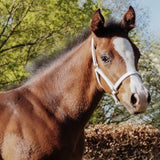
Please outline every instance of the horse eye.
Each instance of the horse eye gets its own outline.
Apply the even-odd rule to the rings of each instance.
[[[106,63],[107,63],[111,62],[111,58],[106,56],[101,56],[101,60]]]

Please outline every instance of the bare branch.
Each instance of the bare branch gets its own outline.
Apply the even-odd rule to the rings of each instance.
[[[34,0],[32,0],[32,1],[27,9],[24,14],[18,22],[13,28],[12,30],[7,37],[0,46],[0,50],[2,48],[12,35],[17,27],[19,26],[29,11],[32,5]]]
[[[54,31],[52,31],[52,32],[45,36],[40,37],[35,40],[35,42],[31,42],[20,44],[15,45],[5,49],[0,50],[0,53],[2,53],[9,50],[21,47],[30,46],[36,45],[37,43],[42,42],[46,40],[53,35]]]
[[[14,13],[17,9],[17,4],[14,3],[12,6],[10,11],[6,8],[8,7],[5,8],[8,10],[9,16],[5,25],[1,33],[0,34],[0,38],[1,38],[5,31],[9,23],[9,22],[14,15]]]
[[[16,48],[27,46],[35,45],[36,43],[37,42],[33,43],[20,44],[13,46],[9,47],[11,48],[5,48],[7,49],[0,50],[0,53],[2,53],[9,50]]]

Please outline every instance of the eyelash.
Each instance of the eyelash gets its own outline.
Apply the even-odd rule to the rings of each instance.
[[[111,58],[106,56],[101,56],[101,60],[106,63],[110,63],[111,62]]]

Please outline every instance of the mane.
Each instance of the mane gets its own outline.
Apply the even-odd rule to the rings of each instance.
[[[66,54],[74,48],[76,47],[88,38],[91,33],[89,28],[87,28],[81,33],[75,34],[77,35],[73,37],[69,37],[67,40],[65,47],[60,50],[57,50],[55,51],[49,55],[44,55],[44,54],[39,56],[35,59],[33,60],[32,64],[27,67],[28,71],[33,75],[34,74],[43,68],[45,68],[51,64],[52,63],[57,61],[62,56]]]
[[[65,54],[72,49],[77,46],[88,38],[91,33],[89,28],[86,28],[82,33],[76,34],[77,35],[73,37],[75,38],[69,37],[67,40],[66,46],[63,49],[54,51],[54,52],[49,55],[41,55],[35,59],[34,60],[32,64],[29,68],[29,70],[31,73],[35,73],[35,72],[43,67],[44,67],[61,57],[61,56]],[[121,25],[122,24],[111,19],[107,21],[106,21],[104,30],[103,35],[100,36],[103,37],[109,37],[118,36],[122,37],[124,36],[126,32],[124,27]]]
[[[119,22],[115,22],[117,21],[111,19],[107,21],[104,26],[105,26],[104,29],[103,35],[100,36],[105,37],[112,37],[116,36],[123,37],[127,35],[128,35],[128,34],[125,29],[125,27]]]
[[[91,33],[90,30],[89,26],[88,28],[85,28],[82,32],[77,34],[73,37],[69,37],[67,40],[66,46],[60,50],[57,50],[52,53],[49,55],[44,55],[46,54],[40,55],[36,58],[31,61],[31,62],[32,63],[25,67],[25,70],[31,74],[23,80],[20,84],[10,85],[5,88],[3,88],[7,91],[13,89],[15,89],[28,83],[33,80],[31,79],[34,78],[41,70],[45,70],[47,67],[51,65],[64,55],[66,54],[74,48],[76,47],[88,38]]]
[[[30,75],[31,76],[27,77],[26,82],[29,81],[39,73],[43,70],[43,71],[50,66],[54,64],[55,66],[55,67],[61,63],[60,58],[61,60],[63,59],[62,57],[68,53],[70,51],[76,47],[88,38],[91,33],[90,30],[89,26],[88,28],[85,28],[82,32],[75,35],[74,38],[70,37],[67,40],[66,46],[62,49],[61,50],[57,50],[49,55],[44,55],[44,54],[39,56],[35,59],[34,59],[30,65],[25,68],[29,71]],[[104,30],[103,35],[100,36],[103,37],[110,37],[117,36],[124,37],[125,33],[126,33],[124,28],[121,24],[121,23],[115,21],[111,19],[111,20],[106,21],[105,25],[104,26]]]

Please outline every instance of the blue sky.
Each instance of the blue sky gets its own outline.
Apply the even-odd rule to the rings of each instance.
[[[137,0],[137,2],[139,5],[143,5],[143,6],[148,8],[149,9],[150,23],[150,27],[151,31],[155,34],[159,34],[160,36],[160,0]]]

